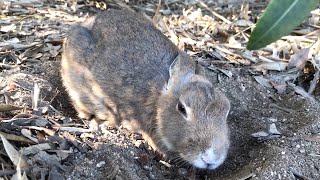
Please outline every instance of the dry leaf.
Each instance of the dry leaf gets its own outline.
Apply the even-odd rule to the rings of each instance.
[[[270,85],[270,80],[265,78],[262,76],[254,76],[254,79],[261,85],[265,87],[272,88],[271,83]]]
[[[6,26],[1,26],[0,30],[1,32],[5,32],[6,33],[10,31],[14,31],[16,29],[16,25],[15,24],[11,24]]]
[[[42,44],[39,42],[34,42],[26,45],[22,44],[13,44],[14,49],[19,50],[25,49],[38,45]]]
[[[24,159],[20,153],[8,142],[4,136],[0,133],[0,136],[5,150],[10,159],[15,166],[19,166],[23,169],[26,169],[28,166],[27,162]]]
[[[288,64],[289,63],[283,62],[263,62],[265,63],[261,63],[257,65],[252,66],[252,68],[256,71],[273,70],[277,71],[281,71],[285,70]]]
[[[221,68],[217,69],[228,77],[231,78],[233,75],[234,74],[230,71],[223,69],[219,69]]]
[[[50,136],[54,136],[55,132],[54,130],[42,127],[34,126],[28,126],[29,129],[32,129],[45,132],[46,134]]]
[[[304,48],[302,49],[298,52],[296,53],[292,56],[291,57],[288,65],[288,69],[296,68],[301,69],[303,69],[305,65],[309,58],[310,54],[310,49],[312,48]]]
[[[32,157],[33,161],[38,161],[45,162],[47,165],[52,166],[54,165],[59,167],[60,168],[62,169],[60,170],[64,170],[63,166],[60,163],[61,159],[58,156],[49,154],[48,153],[44,151],[40,151],[40,152],[36,154],[36,155]]]
[[[260,132],[257,132],[250,135],[256,138],[260,138],[269,136],[269,133],[267,133],[263,131],[258,131]]]
[[[38,84],[36,83],[34,83],[34,88],[32,92],[32,108],[33,110],[37,110],[38,109],[38,105],[40,93],[40,88]]]
[[[17,171],[11,178],[11,180],[28,180],[26,173],[26,171],[23,171],[23,174],[20,167],[21,167],[20,165],[21,161],[20,161],[18,166],[16,167],[16,171]]]
[[[21,41],[17,38],[13,38],[6,41],[2,42],[0,42],[0,47],[7,46],[13,46],[13,44],[16,44],[20,42]]]
[[[32,134],[30,130],[26,129],[22,129],[21,132],[21,134],[31,140],[36,143],[39,143],[38,139],[33,137],[32,138]]]
[[[1,133],[7,140],[14,141],[22,142],[30,144],[34,144],[34,142],[22,136],[20,136],[13,134],[9,134],[2,132]]]
[[[235,37],[230,37],[228,41],[229,47],[236,48],[241,48],[242,46],[243,45],[234,38]]]
[[[34,145],[28,147],[22,148],[23,149],[19,151],[24,155],[36,154],[40,152],[40,151],[47,150],[51,149],[51,147],[49,143],[44,143],[40,144]]]
[[[8,104],[0,104],[0,112],[4,112],[18,110],[23,109],[23,107],[16,106]]]
[[[281,135],[281,134],[278,130],[275,124],[276,123],[272,123],[271,125],[270,123],[269,129],[269,133],[272,134],[277,135]]]
[[[295,91],[296,93],[302,95],[304,97],[308,98],[312,100],[314,100],[314,98],[305,91],[302,87],[296,86],[296,85],[292,83],[288,83],[288,85],[292,87]]]
[[[270,82],[274,89],[275,88],[277,91],[277,93],[282,94],[286,91],[287,85],[285,82],[280,83],[282,82],[273,81],[271,80]]]
[[[233,22],[233,25],[243,27],[250,27],[254,25],[254,23],[253,22],[242,19],[240,20],[236,20],[238,21]]]
[[[88,129],[73,127],[60,127],[59,130],[61,131],[65,131],[75,133],[87,133],[93,131],[89,129]]]
[[[254,56],[252,51],[245,50],[242,54],[242,57],[251,61],[255,63],[259,61],[258,60],[257,57]]]
[[[310,84],[310,89],[309,87],[308,94],[311,95],[313,93],[316,88],[316,87],[319,82],[320,71],[318,68],[314,74],[314,77]]]
[[[63,160],[64,160],[68,157],[69,157],[70,154],[75,153],[71,150],[52,150],[49,152],[55,152],[60,159]]]

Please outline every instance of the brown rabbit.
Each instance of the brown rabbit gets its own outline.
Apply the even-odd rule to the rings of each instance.
[[[62,59],[62,79],[80,118],[86,118],[93,117],[100,120],[105,120],[117,126],[124,125],[134,132],[142,133],[144,137],[154,149],[163,153],[174,152],[195,167],[207,169],[215,169],[225,161],[229,147],[229,138],[226,120],[230,107],[228,99],[221,93],[215,90],[212,84],[204,77],[195,73],[195,63],[186,53],[179,51],[175,45],[157,29],[153,25],[150,21],[137,13],[126,10],[108,10],[87,20],[79,26],[72,27],[64,45],[64,51]]]

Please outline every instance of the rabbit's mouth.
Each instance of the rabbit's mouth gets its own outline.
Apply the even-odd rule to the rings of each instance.
[[[223,153],[215,152],[213,148],[211,147],[205,151],[198,154],[195,160],[192,161],[192,165],[193,165],[198,168],[212,170],[217,168],[221,165],[222,165],[226,158],[227,154],[228,153]]]
[[[206,169],[211,170],[218,168],[221,164],[222,165],[225,159],[225,157],[222,157],[213,161],[207,162],[202,159],[198,158],[197,159],[193,161],[192,165],[193,165],[198,168],[202,169]]]

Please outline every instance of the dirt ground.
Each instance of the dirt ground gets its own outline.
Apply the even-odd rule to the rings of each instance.
[[[217,56],[213,57],[213,52],[220,52],[221,47],[207,48],[196,43],[192,45],[184,42],[186,51],[205,68],[200,72],[207,76],[217,89],[225,93],[231,103],[231,109],[228,119],[232,143],[228,158],[222,166],[213,171],[204,171],[195,169],[178,160],[167,157],[163,157],[152,150],[139,134],[133,134],[123,129],[105,129],[101,132],[95,133],[87,131],[86,121],[79,120],[69,101],[68,97],[62,85],[59,73],[60,69],[61,51],[62,40],[70,25],[83,20],[84,12],[77,13],[73,16],[61,13],[59,8],[66,6],[59,1],[50,1],[43,9],[58,9],[54,18],[31,17],[27,29],[30,23],[38,24],[36,34],[31,40],[29,34],[2,32],[0,43],[11,38],[17,37],[28,42],[36,41],[39,36],[43,45],[24,50],[21,46],[13,45],[17,50],[4,49],[5,45],[0,44],[3,62],[9,58],[8,64],[1,64],[0,78],[1,88],[0,104],[13,104],[26,107],[22,110],[14,111],[3,111],[2,105],[0,114],[1,120],[0,131],[4,133],[27,137],[27,139],[19,140],[6,136],[16,149],[20,149],[30,167],[27,174],[30,179],[67,179],[71,180],[122,179],[190,179],[194,180],[207,179],[239,180],[254,179],[292,179],[315,180],[320,179],[320,91],[319,82],[312,96],[300,96],[295,87],[287,86],[281,92],[274,87],[265,87],[254,78],[266,73],[253,71],[251,67],[256,63],[247,63],[247,59],[237,62],[238,55],[224,51],[224,57]],[[166,10],[161,11],[162,15],[170,14],[169,7],[174,12],[181,15],[182,7],[195,7],[189,11],[199,16],[196,4],[185,0],[186,5],[173,4],[165,5]],[[8,153],[2,149],[0,162],[5,165],[1,175],[9,177],[16,172],[13,165],[9,163]],[[147,14],[152,14],[156,3],[152,1],[150,6],[144,5],[145,1],[129,2],[136,10],[145,9]],[[212,37],[219,43],[225,42],[225,33],[236,33],[223,29],[225,24],[219,22],[219,28]],[[34,108],[35,82],[41,90],[38,108]],[[29,54],[19,65],[11,63],[17,59],[13,58]],[[12,91],[4,92],[5,87],[11,87],[13,82],[17,87]],[[210,59],[211,66],[202,63],[200,59]],[[263,9],[257,4],[258,9],[250,9],[259,12]],[[204,20],[210,21],[213,19],[200,15]],[[224,8],[217,8],[217,11],[223,14]],[[15,9],[19,13],[33,13]],[[21,131],[27,129],[30,137]],[[90,9],[89,14],[95,14],[95,10]],[[25,26],[21,25],[20,32],[24,31]],[[28,148],[32,149],[32,153],[27,153]],[[41,147],[36,145],[48,145],[48,147]],[[232,17],[226,12],[225,17]],[[235,61],[230,55],[236,56]],[[293,82],[301,85],[298,80]],[[13,171],[3,171],[7,168]]]

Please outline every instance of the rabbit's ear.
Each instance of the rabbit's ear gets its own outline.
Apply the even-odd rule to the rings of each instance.
[[[175,75],[177,70],[178,70],[177,66],[180,66],[180,55],[178,55],[174,60],[170,66],[169,69],[169,74],[171,78],[173,75],[174,73]]]
[[[170,66],[169,71],[169,75],[170,75],[167,86],[167,89],[170,89],[174,91],[175,93],[179,91],[182,86],[188,82],[190,78],[195,72],[195,61],[194,61],[185,53],[179,53],[179,54],[175,59]]]
[[[170,66],[169,71],[170,78],[171,78],[177,75],[180,76],[183,74],[193,73],[194,75],[195,71],[195,61],[193,61],[186,53],[182,53],[182,51],[174,60]]]

